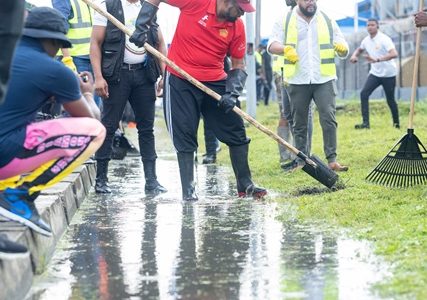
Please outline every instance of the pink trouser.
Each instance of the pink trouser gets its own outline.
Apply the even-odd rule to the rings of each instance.
[[[0,190],[7,188],[15,188],[24,185],[31,193],[39,191],[58,182],[73,171],[75,168],[85,162],[103,143],[105,136],[105,127],[98,121],[91,118],[61,118],[57,119],[33,123],[27,126],[26,131],[26,136],[22,152],[17,153],[16,157],[5,166],[0,168]],[[29,172],[25,177],[18,176]]]

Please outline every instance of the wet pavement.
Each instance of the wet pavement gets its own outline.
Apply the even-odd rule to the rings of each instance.
[[[177,163],[173,157],[164,156],[158,160],[159,180],[170,192],[153,198],[144,197],[143,188],[143,168],[138,158],[127,158],[122,161],[113,161],[110,173],[110,180],[114,193],[110,195],[97,195],[92,192],[80,208],[59,244],[47,271],[36,278],[28,299],[268,299],[373,299],[378,297],[371,293],[370,287],[385,275],[385,268],[371,252],[368,243],[351,240],[340,234],[312,225],[302,225],[293,219],[294,212],[291,206],[285,204],[279,205],[273,200],[281,195],[274,195],[265,201],[254,201],[235,197],[235,185],[230,176],[231,169],[212,165],[197,165],[197,174],[199,201],[194,203],[185,203],[181,201],[179,178]],[[280,222],[276,216],[287,214],[289,221]]]

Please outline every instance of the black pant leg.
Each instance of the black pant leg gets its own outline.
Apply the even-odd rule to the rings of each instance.
[[[194,153],[198,147],[197,134],[200,118],[200,104],[205,94],[205,93],[200,90],[189,82],[172,74],[168,73],[166,77],[164,96],[164,111],[166,124],[174,146],[177,152],[184,153]]]
[[[368,124],[369,124],[369,97],[372,93],[381,83],[380,78],[377,77],[371,74],[370,73],[360,94],[361,102],[361,109],[363,121],[363,123]]]
[[[111,157],[112,149],[112,145],[114,134],[117,129],[123,113],[126,104],[129,98],[131,86],[130,85],[130,81],[128,77],[130,71],[122,69],[121,72],[121,80],[117,83],[113,84],[109,83],[109,98],[103,100],[102,123],[106,129],[106,136],[104,141],[102,145],[96,153],[96,160],[109,160]]]
[[[129,98],[130,103],[135,115],[135,120],[137,124],[139,146],[142,160],[155,160],[157,157],[155,149],[154,124],[155,114],[155,102],[156,98],[155,93],[155,85],[147,80],[146,71],[145,69],[139,69],[130,73],[132,86]]]
[[[381,78],[383,88],[386,96],[388,106],[389,106],[392,116],[393,124],[400,124],[399,119],[398,107],[396,102],[395,99],[395,95],[396,77],[395,76],[391,77]]]
[[[201,109],[202,114],[205,121],[214,132],[216,137],[222,142],[230,146],[238,146],[248,144],[250,140],[247,138],[243,120],[240,116],[233,111],[226,113],[218,107],[218,101],[205,94],[202,104]],[[221,95],[225,92],[225,79],[224,81],[210,82],[205,82],[204,84],[216,92]],[[239,100],[236,106],[240,107]]]
[[[205,120],[204,122],[204,137],[206,150],[206,154],[209,155],[216,155],[216,151],[217,145],[218,144],[217,139],[213,131],[213,130],[210,129]]]

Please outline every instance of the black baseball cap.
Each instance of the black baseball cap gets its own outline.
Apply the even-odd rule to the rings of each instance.
[[[59,40],[62,44],[62,48],[71,48],[72,46],[71,42],[66,36],[67,31],[66,22],[65,18],[56,10],[52,8],[48,7],[35,7],[29,11],[24,24],[23,35],[34,38],[42,38]]]

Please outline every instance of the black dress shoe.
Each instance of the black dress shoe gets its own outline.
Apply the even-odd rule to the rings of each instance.
[[[366,123],[361,123],[363,124],[359,124],[355,125],[355,129],[370,129],[370,125]]]
[[[394,123],[393,126],[395,128],[400,129],[400,124],[398,123]]]

